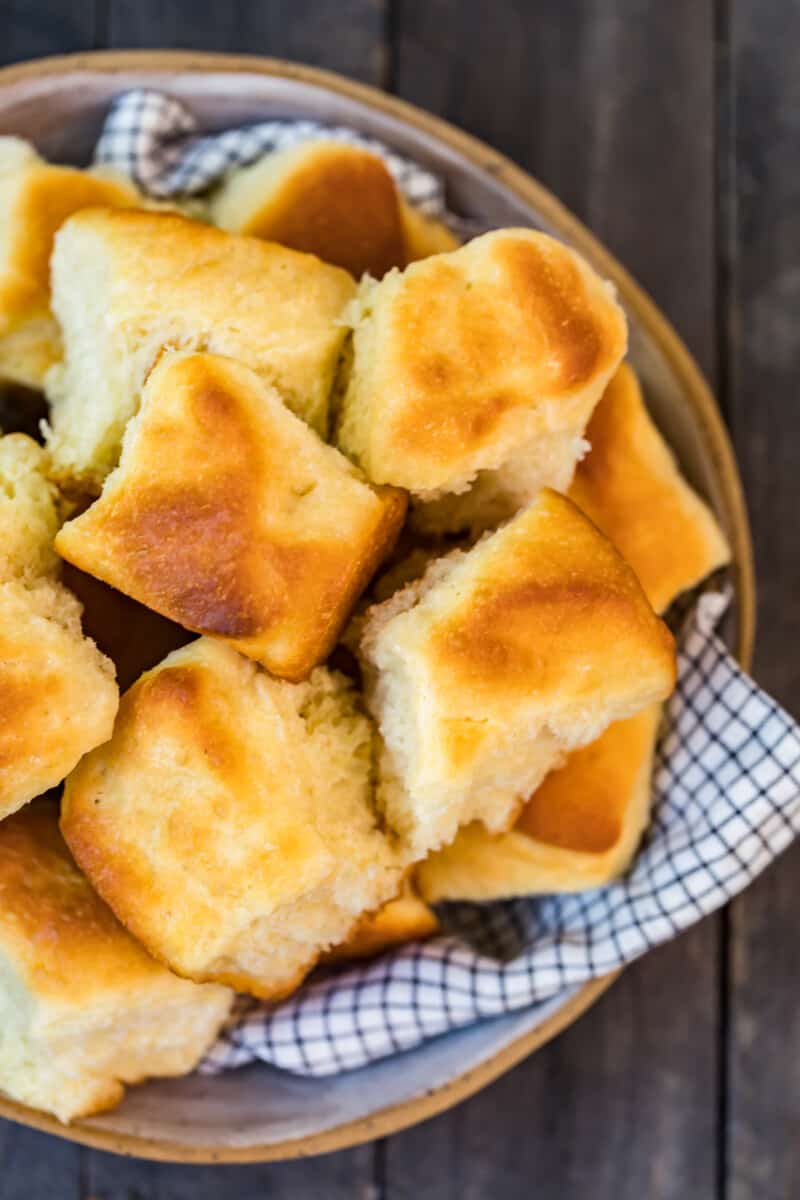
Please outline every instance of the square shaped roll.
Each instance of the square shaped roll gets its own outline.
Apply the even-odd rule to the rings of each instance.
[[[653,756],[661,706],[655,705],[610,726],[595,742],[571,754],[563,766],[551,772],[524,805],[511,832],[491,834],[478,821],[461,829],[452,843],[433,854],[417,867],[416,881],[424,896],[431,902],[456,899],[486,901],[527,895],[579,891],[602,885],[623,873],[632,859],[649,819]]]
[[[337,450],[324,444],[252,370],[232,360],[206,354],[166,354],[148,378],[139,411],[126,432],[119,466],[106,480],[100,498],[77,518],[65,524],[57,538],[58,552],[70,562],[188,629],[222,638],[278,675],[298,681],[327,656],[355,601],[394,540],[405,513],[405,496],[397,490],[374,488]]]
[[[314,140],[268,154],[254,163],[231,172],[211,200],[211,214],[216,224],[232,232],[263,238],[300,251],[316,254],[322,261],[342,267],[358,278],[366,272],[378,279],[392,267],[405,265],[405,239],[399,199],[392,176],[379,156],[361,147],[328,140]]]
[[[57,479],[72,488],[96,493],[117,460],[125,426],[135,411],[145,378],[165,348],[207,350],[240,360],[277,388],[287,405],[324,436],[326,430],[328,400],[346,330],[339,317],[355,286],[350,275],[311,256],[256,239],[238,237],[171,213],[92,209],[74,216],[58,233],[52,260],[52,303],[64,337],[64,363],[48,375],[47,390],[52,406],[49,446]]]
[[[64,779],[82,755],[111,735],[118,700],[113,664],[81,633],[81,604],[59,580],[59,560],[52,546],[60,518],[56,492],[48,480],[46,456],[42,448],[22,433],[0,437],[0,820]]]
[[[383,739],[378,798],[389,824],[400,833],[414,858],[451,841],[460,825],[479,819],[493,833],[511,826],[522,804],[566,753],[592,741],[610,724],[666,697],[675,685],[675,658],[672,637],[647,602],[637,578],[612,545],[568,499],[546,489],[529,508],[466,553],[457,552],[434,563],[420,580],[367,612],[359,648],[366,669],[369,703]]]
[[[265,999],[281,998],[296,988],[324,950],[345,940],[359,917],[391,899],[401,887],[402,869],[391,841],[380,831],[372,803],[372,729],[348,680],[320,667],[304,685],[277,681],[223,644],[201,639],[169,656],[124,694],[112,740],[82,761],[65,785],[61,829],[77,861],[118,917],[149,950],[182,976],[225,983]]]
[[[431,257],[385,277],[380,283],[366,281],[349,312],[354,327],[352,368],[341,402],[336,431],[337,444],[376,482],[405,487],[417,498],[416,522],[427,532],[480,531],[511,515],[546,485],[564,490],[585,447],[583,432],[593,409],[626,350],[626,320],[611,288],[572,250],[542,233],[512,228],[481,236],[454,252]]]
[[[710,509],[683,478],[673,454],[647,412],[637,376],[629,365],[621,364],[591,418],[586,434],[592,448],[577,468],[569,495],[615,544],[637,574],[656,612],[663,612],[678,594],[698,584],[704,577],[730,560],[730,549]]]
[[[194,984],[177,977],[150,957],[124,929],[77,869],[60,835],[55,805],[41,800],[0,824],[0,1089],[18,1102],[52,1113],[65,1122],[113,1107],[123,1098],[124,1087],[151,1077],[182,1075],[192,1070],[213,1042],[230,1008],[233,993],[220,986]]]
[[[61,358],[61,340],[58,325],[50,309],[49,263],[55,234],[67,217],[87,206],[130,206],[139,203],[138,191],[126,181],[44,162],[29,144],[14,137],[0,137],[0,377],[34,388],[42,388],[47,370]]]

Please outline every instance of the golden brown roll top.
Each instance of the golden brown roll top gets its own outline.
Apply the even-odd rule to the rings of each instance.
[[[566,498],[545,490],[534,504],[466,554],[457,553],[435,563],[420,581],[368,612],[361,639],[371,706],[385,744],[379,795],[390,824],[402,832],[416,858],[452,839],[458,826],[479,818],[493,833],[510,827],[521,805],[566,752],[594,740],[606,726],[666,697],[675,685],[675,657],[671,635],[653,613],[633,572],[606,538]]]
[[[405,240],[399,200],[392,177],[380,157],[360,147],[333,141],[314,140],[266,155],[253,164],[232,172],[212,199],[211,214],[216,224],[232,232],[263,238],[302,251],[317,255],[322,261],[342,267],[358,279],[365,271],[378,278],[391,268],[405,265]]]
[[[343,456],[323,442],[284,406],[276,392],[245,366],[217,356],[167,354],[148,378],[139,412],[127,430],[119,466],[106,481],[100,499],[59,532],[56,548],[70,562],[188,629],[219,637],[282,677],[299,680],[327,656],[356,599],[396,537],[405,511],[405,498],[398,490],[373,488]]]
[[[58,326],[50,310],[49,261],[56,232],[70,215],[88,206],[131,206],[141,201],[137,191],[129,182],[42,161],[32,146],[16,138],[4,137],[0,139],[0,377],[34,388],[42,387],[47,369],[61,358],[61,342]]]
[[[232,993],[214,985],[199,986],[178,978],[152,959],[124,929],[77,869],[59,834],[55,807],[41,800],[0,824],[0,1089],[22,1103],[50,1111],[65,1121],[111,1107],[121,1100],[125,1085],[152,1076],[180,1075],[190,1071],[212,1043],[230,1007]]]
[[[165,348],[198,349],[226,355],[250,367],[277,390],[290,408],[324,435],[327,423],[327,405],[345,332],[340,316],[355,287],[350,275],[311,256],[256,239],[238,237],[174,214],[93,209],[74,216],[59,232],[52,260],[53,307],[64,333],[65,363],[48,378],[48,394],[53,406],[49,444],[58,478],[73,487],[96,492],[117,460],[125,425],[135,412],[144,380]]]
[[[593,409],[626,349],[626,321],[612,291],[577,254],[545,234],[513,229],[488,234],[451,253],[434,256],[362,289],[350,313],[354,329],[354,359],[337,426],[337,442],[376,482],[400,485],[427,501],[466,491],[478,475],[481,508],[507,516],[544,486],[566,487],[583,446],[582,434]],[[447,500],[448,509],[434,509],[428,523],[438,531],[466,526],[481,518],[466,496]]]
[[[84,759],[66,783],[61,826],[75,858],[120,919],[149,950],[183,976],[223,982],[267,999],[293,991],[324,950],[345,940],[358,917],[388,901],[400,888],[402,871],[391,844],[378,829],[371,804],[371,729],[349,682],[321,667],[306,684],[292,685],[275,680],[224,645],[202,638],[168,657],[124,694],[112,740]]]
[[[431,856],[417,868],[416,881],[427,900],[460,899],[482,901],[534,894],[577,891],[601,885],[622,873],[630,863],[649,818],[652,761],[661,708],[656,704],[623,721],[613,723],[595,742],[570,754],[564,766],[553,770],[525,803],[511,831],[492,835],[477,821],[461,829],[453,842]]]
[[[19,433],[0,438],[0,821],[42,792],[60,783],[82,755],[110,735],[119,698],[112,665],[81,632],[81,605],[59,581],[59,561],[52,545],[60,519],[57,496],[48,479],[46,454],[30,439]]]
[[[614,543],[636,572],[655,610],[662,613],[677,595],[700,582],[707,574],[731,560],[729,548],[711,511],[684,480],[673,455],[647,413],[637,376],[628,364],[621,365],[594,412],[586,434],[592,449],[578,466],[569,495]]]

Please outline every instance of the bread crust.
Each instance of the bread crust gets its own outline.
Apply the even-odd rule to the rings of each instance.
[[[327,656],[361,591],[393,544],[405,514],[405,495],[394,489],[375,489],[333,448],[327,446],[282,404],[279,396],[246,367],[217,355],[165,355],[147,381],[140,408],[127,433],[119,467],[106,481],[101,498],[59,532],[55,545],[66,560],[188,629],[220,638],[282,677],[298,681]]]
[[[57,810],[54,802],[38,801],[0,825],[0,1087],[14,1097],[68,1120],[108,1109],[121,1100],[125,1085],[151,1077],[183,1074],[191,1070],[210,1045],[229,1011],[233,994],[222,987],[193,985],[177,978],[151,958],[126,931],[77,869],[58,831]]]
[[[589,423],[586,435],[592,449],[578,466],[568,495],[611,539],[636,572],[656,612],[664,612],[677,595],[693,587],[714,570],[730,561],[730,548],[711,511],[682,476],[674,456],[647,412],[638,379],[630,364],[622,364],[608,386]]]
[[[266,239],[297,250],[314,254],[324,261],[341,267],[358,279],[366,272],[379,279],[391,268],[405,265],[404,227],[395,183],[380,157],[362,148],[333,141],[315,141],[272,153],[253,164],[232,172],[212,201],[211,210],[215,223],[233,232]]]
[[[371,805],[371,729],[348,682],[321,667],[307,684],[291,685],[273,679],[221,643],[201,639],[169,656],[124,694],[112,739],[82,761],[65,784],[61,830],[78,862],[116,915],[153,954],[186,978],[220,981],[265,999],[281,999],[296,987],[328,946],[345,940],[359,916],[390,899],[400,887],[402,869],[389,840],[379,831]]]

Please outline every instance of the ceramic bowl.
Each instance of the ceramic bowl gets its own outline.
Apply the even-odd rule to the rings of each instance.
[[[185,101],[209,130],[271,117],[310,117],[357,127],[443,174],[452,208],[488,226],[528,224],[550,231],[577,248],[616,285],[631,323],[631,356],[642,377],[650,408],[692,482],[710,500],[733,546],[735,603],[728,635],[741,660],[749,661],[754,625],[754,583],[748,527],[735,462],[719,413],[695,362],[663,316],[619,264],[557,200],[528,175],[488,147],[430,115],[372,89],[321,71],[273,60],[187,53],[109,53],[43,60],[0,70],[0,132],[30,138],[49,159],[86,163],[111,99],[119,91],[139,85],[163,89]],[[165,1160],[220,1162],[270,1160],[318,1153],[362,1142],[420,1121],[472,1094],[573,1022],[613,981],[606,976],[557,1001],[546,1014],[521,1013],[489,1021],[433,1041],[418,1049],[338,1078],[310,1081],[259,1065],[214,1078],[195,1076],[133,1088],[117,1111],[66,1127],[49,1117],[0,1098],[0,1115],[102,1149]]]

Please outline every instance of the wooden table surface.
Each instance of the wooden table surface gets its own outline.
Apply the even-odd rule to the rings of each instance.
[[[556,192],[630,269],[672,319],[712,381],[735,442],[752,517],[760,590],[756,675],[794,714],[800,713],[799,629],[800,527],[800,220],[800,3],[792,0],[3,0],[0,57],[4,62],[93,48],[174,47],[269,54],[321,65],[382,87],[449,119],[504,151]],[[478,1096],[415,1129],[354,1150],[296,1163],[224,1168],[165,1166],[115,1158],[0,1122],[0,1200],[252,1200],[263,1197],[470,1200],[574,1200],[789,1200],[800,1195],[800,964],[797,947],[799,846],[728,909],[636,964],[576,1026]]]

